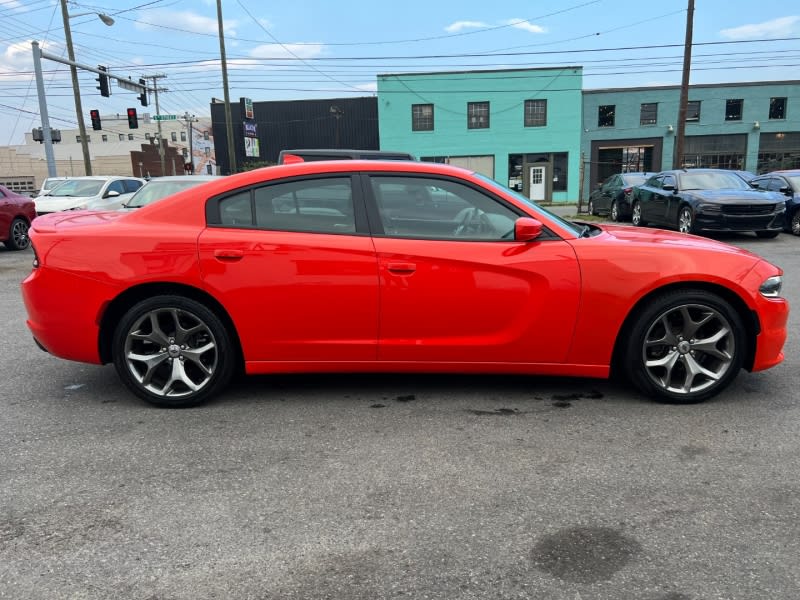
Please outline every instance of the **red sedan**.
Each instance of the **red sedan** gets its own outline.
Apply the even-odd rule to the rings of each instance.
[[[709,398],[727,386],[742,368],[757,372],[782,362],[789,306],[781,296],[782,270],[756,255],[719,242],[675,232],[566,222],[490,179],[465,170],[437,164],[383,161],[328,161],[269,167],[203,184],[132,212],[68,212],[37,218],[30,232],[37,259],[22,288],[30,328],[39,346],[59,357],[96,364],[113,363],[122,381],[142,399],[161,406],[195,406],[223,390],[237,368],[251,374],[302,372],[407,372],[506,373],[607,377],[614,369],[625,374],[645,394],[671,402],[695,402]]]
[[[0,239],[9,250],[23,250],[28,248],[30,244],[29,233],[30,224],[36,215],[34,201],[29,197],[15,193],[3,186],[0,186]]]

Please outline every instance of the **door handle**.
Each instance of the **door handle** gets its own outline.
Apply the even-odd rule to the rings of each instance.
[[[388,263],[387,267],[390,272],[397,273],[412,273],[416,271],[416,265],[412,263],[399,263],[391,262],[393,263]]]
[[[244,252],[240,250],[230,249],[218,249],[214,251],[214,257],[222,261],[237,261],[243,258]]]

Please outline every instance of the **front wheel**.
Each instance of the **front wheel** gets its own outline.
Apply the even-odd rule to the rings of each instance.
[[[791,233],[795,235],[800,236],[800,209],[796,209],[791,219],[790,224],[790,229]]]
[[[740,316],[728,302],[715,294],[701,290],[677,290],[655,297],[636,318],[626,348],[626,365],[632,382],[644,393],[663,401],[678,403],[691,403],[703,401],[722,391],[736,376],[741,368],[746,348],[744,328]]]
[[[612,221],[616,222],[620,222],[620,215],[618,203],[615,199],[611,205],[610,212],[610,216]]]
[[[203,304],[182,296],[164,295],[144,300],[130,308],[120,321],[113,336],[113,361],[118,374],[125,385],[139,397],[152,404],[164,407],[187,407],[197,405],[207,400],[227,385],[234,371],[234,350],[227,330],[219,318]]]
[[[685,206],[680,209],[677,226],[679,232],[688,234],[693,232],[694,228],[694,220],[692,210],[687,206]]]
[[[29,229],[29,224],[23,219],[18,217],[13,220],[10,226],[9,237],[5,242],[5,244],[8,249],[17,251],[26,249],[30,246]]]
[[[593,200],[591,198],[588,203],[588,207],[587,208],[588,212],[590,215],[594,215],[596,216],[598,214],[595,209]]]
[[[646,224],[642,217],[642,209],[640,201],[635,201],[632,207],[631,221],[634,226],[645,226]]]

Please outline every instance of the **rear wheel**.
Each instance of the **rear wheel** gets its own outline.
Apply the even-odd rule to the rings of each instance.
[[[677,225],[678,230],[682,233],[692,233],[694,229],[694,220],[691,208],[687,206],[683,206],[680,210]]]
[[[640,201],[635,201],[632,208],[632,213],[631,218],[633,226],[645,226],[646,224],[642,217],[642,209]]]
[[[632,382],[643,392],[660,400],[675,403],[690,403],[703,401],[722,391],[736,376],[741,368],[746,344],[743,324],[738,314],[729,303],[715,294],[700,290],[677,290],[655,297],[636,319],[626,349],[626,365]]]
[[[233,375],[235,354],[228,332],[219,318],[203,304],[182,296],[165,295],[147,299],[131,307],[119,322],[113,337],[113,361],[118,374],[125,385],[141,398],[154,405],[165,407],[187,407],[197,405],[207,400],[227,385]]]
[[[18,217],[13,220],[10,226],[9,237],[5,242],[5,244],[8,249],[17,251],[26,249],[30,246],[29,229],[29,224],[23,219]]]
[[[790,221],[790,231],[795,235],[800,236],[800,209],[796,209]]]
[[[780,232],[778,231],[756,231],[756,234],[758,238],[765,239],[770,239],[774,238],[778,236]]]
[[[588,210],[589,214],[593,215],[597,215],[598,214],[595,209],[594,204],[592,199],[590,199],[588,203]]]
[[[616,200],[614,200],[611,205],[610,212],[610,216],[612,221],[616,222],[620,221],[620,217],[619,208],[618,204]]]

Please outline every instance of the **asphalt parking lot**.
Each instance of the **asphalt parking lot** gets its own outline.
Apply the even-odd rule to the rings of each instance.
[[[800,586],[800,410],[796,399],[800,358],[800,239],[784,233],[773,241],[740,234],[722,239],[758,253],[785,269],[784,294],[793,304],[784,364],[765,373],[744,373],[719,397],[700,405],[674,406],[650,402],[625,386],[608,381],[515,377],[411,376],[298,376],[249,378],[233,386],[219,400],[192,410],[160,410],[147,406],[124,390],[111,366],[99,367],[61,361],[38,350],[28,333],[18,286],[29,270],[33,252],[0,252],[0,341],[4,356],[0,390],[0,599],[263,599],[498,598],[675,600],[797,598]]]

